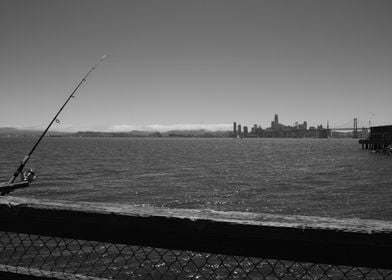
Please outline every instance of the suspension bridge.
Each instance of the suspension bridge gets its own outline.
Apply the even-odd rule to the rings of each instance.
[[[356,118],[354,118],[354,119],[339,125],[337,125],[333,127],[329,127],[329,124],[327,124],[327,129],[331,131],[352,131],[353,135],[353,138],[358,138],[358,129],[359,127],[361,131],[365,131],[368,132],[370,128],[370,121],[369,121],[366,123],[362,121],[360,121]]]

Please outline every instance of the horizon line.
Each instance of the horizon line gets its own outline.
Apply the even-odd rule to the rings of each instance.
[[[122,132],[140,131],[149,132],[165,132],[178,130],[189,131],[194,130],[217,131],[231,131],[233,127],[233,122],[229,124],[225,123],[206,124],[202,123],[194,124],[161,124],[139,125],[119,124],[103,126],[81,126],[69,124],[70,125],[63,125],[60,127],[52,127],[49,131],[55,132],[74,133],[82,131],[99,132],[113,132],[111,133]],[[46,128],[43,126],[30,126],[10,125],[5,126],[0,126],[0,129],[14,129],[21,130],[42,131]],[[377,123],[373,123],[372,127],[373,126],[389,125],[391,123],[383,122],[379,122]],[[314,125],[308,123],[309,127]],[[237,124],[241,124],[238,121]]]
[[[232,124],[177,124],[163,125],[159,124],[145,125],[138,125],[116,124],[118,125],[100,126],[87,126],[67,125],[60,127],[52,127],[49,131],[56,132],[73,133],[83,131],[116,133],[136,131],[153,132],[165,132],[179,130],[189,131],[194,130],[217,131],[230,131],[232,127]],[[30,126],[8,125],[0,127],[0,128],[7,129],[27,130],[36,131],[41,131],[46,128],[43,126]]]

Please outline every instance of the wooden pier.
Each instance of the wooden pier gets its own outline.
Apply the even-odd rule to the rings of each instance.
[[[370,150],[381,151],[385,150],[388,146],[392,145],[392,125],[387,125],[389,126],[383,126],[371,127],[370,130],[370,134],[368,138],[359,140],[359,144],[361,144],[363,150]]]

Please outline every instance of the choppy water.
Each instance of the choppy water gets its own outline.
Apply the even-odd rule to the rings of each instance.
[[[245,211],[284,214],[294,214],[336,217],[351,217],[392,220],[392,157],[361,150],[357,140],[347,139],[193,139],[150,138],[45,138],[36,151],[29,163],[38,174],[38,178],[29,189],[18,190],[13,194],[28,197],[131,204],[181,208],[205,208],[229,211]],[[0,179],[6,181],[36,140],[32,138],[0,138]]]

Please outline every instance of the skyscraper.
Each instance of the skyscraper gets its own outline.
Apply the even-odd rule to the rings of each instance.
[[[235,122],[233,122],[233,137],[236,137],[237,135],[237,123]]]
[[[277,129],[275,130],[279,129],[279,125],[278,114],[275,114],[274,119],[274,124],[273,129]]]

